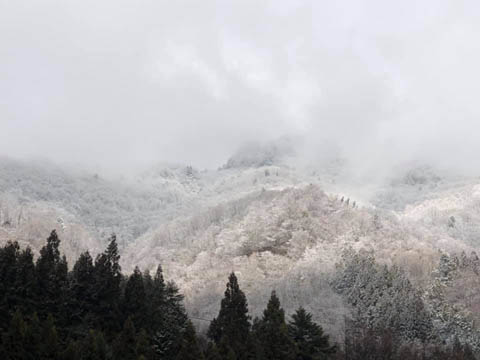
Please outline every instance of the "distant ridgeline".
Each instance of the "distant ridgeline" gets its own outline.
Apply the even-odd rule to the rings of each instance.
[[[332,283],[358,310],[358,315],[345,322],[344,343],[333,345],[320,326],[312,321],[312,315],[300,306],[288,322],[274,290],[262,315],[252,320],[248,313],[247,301],[234,273],[230,274],[218,316],[211,321],[207,334],[198,336],[183,306],[183,297],[173,282],[165,282],[160,265],[153,277],[147,272],[143,273],[137,268],[128,277],[121,273],[116,237],[112,235],[107,249],[93,260],[87,251],[79,257],[71,270],[59,250],[60,241],[56,232],[52,231],[36,262],[30,249],[21,249],[17,243],[8,243],[0,249],[0,359],[9,359],[269,359],[273,360],[296,359],[475,359],[470,347],[457,339],[449,346],[440,345],[433,333],[432,317],[424,306],[421,298],[399,268],[390,269],[376,265],[372,257],[350,253]],[[450,267],[448,259],[442,259],[443,275],[447,280]]]

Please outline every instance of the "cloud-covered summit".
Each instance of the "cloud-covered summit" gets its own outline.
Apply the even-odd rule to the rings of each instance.
[[[480,47],[477,38],[480,7],[475,1],[405,1],[398,3],[379,1],[246,1],[238,2],[206,1],[145,1],[133,3],[126,1],[68,1],[16,2],[0,0],[0,153],[18,157],[43,156],[62,162],[93,164],[108,169],[126,169],[165,160],[189,163],[202,167],[217,167],[224,163],[233,151],[246,141],[268,141],[284,135],[306,136],[310,154],[316,154],[316,144],[327,140],[337,146],[352,163],[365,168],[377,168],[413,158],[439,162],[448,166],[479,170],[477,133],[480,108],[478,104]]]

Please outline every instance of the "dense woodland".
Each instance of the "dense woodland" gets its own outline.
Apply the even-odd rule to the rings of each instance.
[[[360,298],[364,303],[356,306],[363,313],[345,321],[345,335],[341,344],[333,344],[320,326],[312,320],[312,315],[301,307],[288,319],[274,290],[261,317],[252,319],[248,312],[247,300],[234,273],[230,274],[218,315],[210,324],[207,334],[197,334],[183,306],[183,297],[173,282],[165,282],[160,264],[153,276],[147,272],[143,273],[137,268],[128,276],[121,273],[116,237],[112,235],[107,249],[94,259],[85,251],[70,269],[65,258],[59,251],[60,240],[54,230],[36,260],[30,248],[21,249],[17,243],[10,242],[0,249],[0,359],[93,359],[239,359],[291,360],[348,359],[475,359],[471,349],[457,340],[452,344],[441,344],[429,336],[431,325],[428,315],[399,269],[387,270],[370,263],[371,271],[360,273],[355,265],[369,260],[360,257],[346,266],[334,282],[334,286],[348,298]],[[369,288],[384,293],[394,291],[398,299],[407,297],[407,301],[397,303],[409,305],[401,314],[413,313],[412,327],[406,329],[403,317],[384,321],[372,321],[380,317],[371,315],[381,303],[370,303],[374,297],[351,295]]]

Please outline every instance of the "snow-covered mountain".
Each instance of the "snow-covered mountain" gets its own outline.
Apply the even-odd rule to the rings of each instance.
[[[12,237],[24,243],[29,243],[38,250],[33,237],[40,236],[44,238],[48,233],[46,229],[31,236],[26,229],[35,224],[34,228],[53,227],[64,233],[64,248],[69,258],[74,258],[85,249],[97,250],[103,247],[105,241],[111,233],[116,233],[120,240],[120,246],[124,247],[148,231],[166,222],[194,214],[206,208],[228,201],[241,198],[262,189],[277,189],[305,184],[317,175],[305,176],[280,161],[281,157],[271,145],[266,155],[269,159],[269,165],[245,166],[235,166],[231,164],[245,164],[255,150],[242,149],[229,160],[229,165],[221,169],[200,171],[188,165],[161,164],[136,174],[112,179],[98,174],[80,170],[65,169],[45,161],[20,161],[0,157],[0,233],[3,240]],[[76,228],[77,238],[71,237],[66,229]],[[264,155],[258,155],[259,160]]]
[[[436,328],[442,330],[445,337],[452,336],[476,319],[475,312],[480,296],[471,292],[462,297],[459,287],[477,281],[472,267],[458,265],[463,251],[469,260],[465,264],[475,262],[472,253],[480,248],[480,179],[446,175],[428,167],[415,167],[374,185],[357,179],[348,178],[343,162],[337,159],[314,166],[296,160],[292,150],[286,144],[244,148],[218,170],[199,170],[187,165],[159,165],[129,177],[114,179],[87,172],[67,170],[46,162],[23,162],[4,158],[0,160],[0,241],[16,240],[38,251],[51,229],[56,228],[62,240],[62,247],[71,263],[82,251],[88,250],[95,254],[104,248],[106,239],[113,231],[117,234],[121,248],[123,269],[130,271],[136,266],[150,271],[161,263],[169,278],[174,279],[185,294],[188,309],[195,318],[211,319],[217,310],[227,274],[233,270],[237,273],[254,314],[262,308],[269,292],[276,289],[288,313],[302,304],[335,336],[341,334],[344,317],[356,310],[345,294],[336,290],[331,281],[345,265],[345,253],[370,254],[380,266],[400,266],[425,302]],[[439,274],[439,269],[445,261],[454,264],[448,282]],[[469,329],[470,343],[477,344],[476,330]]]
[[[187,297],[187,304],[192,312],[201,318],[211,318],[217,311],[218,301],[224,289],[225,274],[233,270],[239,274],[253,310],[261,309],[268,292],[273,288],[277,289],[288,312],[301,305],[311,310],[332,333],[340,333],[342,316],[351,309],[341,301],[328,284],[331,274],[336,271],[336,264],[342,261],[342,254],[348,250],[372,252],[380,264],[402,266],[413,283],[423,288],[432,282],[432,272],[436,269],[441,253],[471,252],[475,248],[461,238],[453,236],[450,226],[438,227],[392,212],[370,207],[358,207],[353,200],[325,194],[316,184],[301,187],[292,187],[281,190],[266,190],[215,207],[186,219],[173,221],[145,234],[127,247],[124,253],[124,262],[126,266],[138,265],[142,268],[153,269],[158,263],[163,264],[165,271],[175,278]]]

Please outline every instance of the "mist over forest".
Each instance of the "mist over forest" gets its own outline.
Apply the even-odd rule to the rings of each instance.
[[[0,359],[238,360],[475,359],[480,358],[480,151],[479,133],[480,55],[480,5],[473,1],[290,1],[177,1],[0,1]]]

